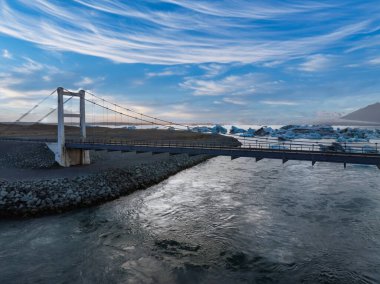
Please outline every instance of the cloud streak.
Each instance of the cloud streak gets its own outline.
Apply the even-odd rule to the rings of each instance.
[[[223,78],[216,80],[207,78],[207,74],[204,78],[194,78],[188,77],[180,86],[185,89],[191,90],[195,96],[216,96],[227,95],[231,96],[242,95],[250,95],[256,92],[256,83],[258,80],[256,75],[252,73],[248,73],[240,76],[234,75],[227,76]]]
[[[269,1],[264,4],[252,3],[246,0],[228,1],[197,1],[163,0],[156,3],[149,1],[124,2],[108,0],[79,0],[63,3],[40,0],[33,1],[19,0],[12,1],[0,0],[0,33],[34,43],[46,49],[72,52],[105,58],[119,63],[176,64],[214,62],[225,63],[236,62],[249,63],[287,60],[316,54],[356,34],[363,33],[374,25],[371,21],[359,17],[342,22],[339,27],[326,20],[323,30],[314,30],[313,24],[323,25],[323,17],[311,16],[312,11],[330,14],[324,18],[334,17],[334,12],[329,10],[333,5],[312,3],[296,4],[291,1]],[[304,20],[309,28],[297,31],[292,20],[297,14],[297,21]],[[289,25],[289,31],[274,29],[279,25]],[[162,8],[163,4],[172,5],[169,11]],[[263,19],[267,20],[268,24],[259,23]]]
[[[6,59],[12,59],[13,56],[12,55],[7,49],[3,49],[2,53],[2,57]]]
[[[292,101],[278,100],[277,101],[273,100],[264,100],[259,102],[262,104],[268,105],[281,106],[296,106],[300,104],[300,103]]]
[[[93,81],[95,80],[89,77],[83,77],[82,80],[74,84],[79,87],[89,86],[93,84],[94,84],[95,81]]]
[[[315,72],[322,71],[330,67],[331,67],[331,59],[327,56],[319,54],[317,54],[308,57],[305,62],[300,65],[299,70],[309,72]]]

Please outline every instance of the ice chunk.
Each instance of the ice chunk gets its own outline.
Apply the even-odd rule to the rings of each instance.
[[[334,129],[330,126],[326,125],[288,125],[282,127],[276,131],[272,131],[272,136],[277,137],[281,140],[298,139],[313,139],[332,138],[336,138],[337,136]]]
[[[215,134],[220,134],[218,133],[225,134],[227,133],[227,129],[220,125],[215,125],[212,129],[211,127],[211,132]]]
[[[264,136],[272,134],[275,131],[270,127],[264,126],[260,128],[261,129],[256,130],[254,134],[257,136]]]
[[[238,136],[240,137],[254,137],[254,134],[253,133],[245,132],[247,133],[243,133]]]
[[[367,142],[370,140],[366,138],[356,138],[358,137],[351,138],[347,138],[343,136],[341,136],[336,139],[337,142],[351,143],[360,142]]]
[[[230,133],[230,134],[234,134],[245,133],[247,132],[245,129],[239,128],[235,126],[231,126]]]
[[[210,128],[206,126],[199,126],[192,128],[193,133],[194,132],[203,133],[208,133],[212,132],[211,128]]]

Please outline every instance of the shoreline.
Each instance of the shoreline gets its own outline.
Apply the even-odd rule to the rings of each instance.
[[[90,151],[91,159],[91,164],[66,168],[60,167],[55,161],[54,155],[44,143],[2,142],[0,144],[0,218],[25,218],[60,213],[80,208],[98,205],[141,189],[145,189],[158,183],[181,171],[206,161],[212,156],[202,155],[191,157],[185,154],[171,156],[164,153],[157,155],[150,153],[143,154],[100,151]],[[237,146],[241,145],[237,139],[220,135],[203,134],[186,131],[114,129],[98,127],[89,131],[89,136],[101,133],[119,139],[165,141],[182,141],[188,143],[217,143],[221,145],[228,145]],[[55,137],[55,127],[48,125],[33,125],[29,126],[17,125],[7,128],[0,124],[0,133],[5,136],[30,138],[37,137]],[[68,134],[73,133],[78,129],[67,127]]]
[[[0,180],[0,218],[28,218],[61,213],[76,209],[94,206],[128,195],[138,190],[144,190],[163,181],[179,172],[199,164],[211,158],[210,156],[204,156],[188,157],[185,155],[172,156],[166,161],[157,161],[150,163],[144,163],[130,167],[110,169],[104,172],[71,178],[55,178],[51,179],[15,181],[11,182]]]

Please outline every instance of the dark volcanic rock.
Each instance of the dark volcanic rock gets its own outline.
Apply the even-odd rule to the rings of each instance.
[[[0,168],[50,168],[57,165],[54,156],[53,152],[49,150],[45,143],[25,143],[5,142],[1,142],[0,153]]]

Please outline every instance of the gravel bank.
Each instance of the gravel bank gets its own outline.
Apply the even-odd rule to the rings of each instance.
[[[165,161],[156,161],[152,163],[137,165],[120,169],[114,169],[95,174],[91,174],[84,177],[50,179],[48,180],[37,180],[8,182],[4,180],[0,180],[0,217],[26,217],[43,215],[55,213],[59,213],[73,209],[99,204],[109,200],[115,199],[139,189],[145,189],[162,181],[172,175],[180,171],[195,165],[207,159],[206,155],[188,158],[185,154],[171,157]]]
[[[203,156],[189,157],[185,155],[170,156],[166,154],[157,155],[114,152],[91,152],[91,165],[66,168],[61,168],[55,163],[53,154],[45,144],[8,142],[1,141],[0,146],[0,217],[27,217],[58,213],[82,207],[86,207],[102,203],[130,193],[139,189],[144,189],[160,182],[178,172],[204,161],[209,157]],[[167,141],[182,141],[188,143],[217,143],[236,146],[241,144],[235,139],[219,135],[208,135],[183,131],[143,130],[129,131],[122,129],[96,128],[97,132],[104,132],[113,137],[126,138],[133,140],[149,139]],[[0,135],[6,134],[10,136],[18,136],[22,134],[28,138],[43,134],[45,138],[54,135],[55,126],[38,125],[34,126],[17,126],[4,130],[0,123]],[[68,132],[78,129],[68,128]]]
[[[28,143],[6,142],[0,142],[0,170],[6,168],[33,169],[45,169],[54,167],[58,167],[55,161],[53,152],[49,150],[46,144],[33,143],[29,144]]]

